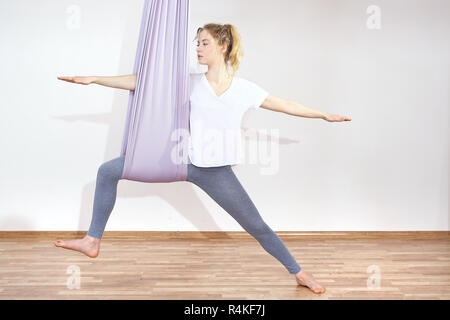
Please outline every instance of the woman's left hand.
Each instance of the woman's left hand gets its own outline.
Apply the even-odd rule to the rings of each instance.
[[[324,115],[323,120],[325,120],[331,122],[351,121],[351,118],[343,116],[332,114],[325,114],[325,117]]]

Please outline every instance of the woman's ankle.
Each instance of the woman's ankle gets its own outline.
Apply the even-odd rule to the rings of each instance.
[[[304,274],[303,269],[302,269],[297,273],[295,275],[296,277],[301,276]]]
[[[86,239],[91,242],[100,242],[101,239],[99,238],[97,238],[87,235],[83,238]]]

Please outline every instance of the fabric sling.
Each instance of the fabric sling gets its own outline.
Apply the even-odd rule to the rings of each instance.
[[[130,91],[128,103],[128,107],[122,144],[121,156],[125,156],[124,168],[121,179],[133,180],[144,182],[163,182],[186,181],[187,175],[190,103],[189,98],[190,91],[188,46],[189,0],[145,0],[141,22],[133,73],[137,75],[136,88]]]

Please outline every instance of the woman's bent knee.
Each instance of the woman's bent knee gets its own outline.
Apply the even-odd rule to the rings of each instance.
[[[124,161],[124,157],[120,157],[113,159],[104,163],[99,167],[98,172],[98,176],[111,179],[118,180],[121,178],[123,169]]]

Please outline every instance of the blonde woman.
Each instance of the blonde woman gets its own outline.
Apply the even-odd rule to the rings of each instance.
[[[225,210],[250,234],[258,241],[265,250],[282,263],[289,273],[294,275],[298,284],[307,287],[315,293],[325,293],[325,288],[301,268],[281,240],[264,221],[253,203],[235,175],[231,167],[239,163],[240,157],[238,143],[240,136],[239,126],[244,112],[251,108],[263,108],[296,116],[312,118],[320,118],[331,122],[352,120],[349,118],[317,111],[303,106],[295,102],[271,95],[253,82],[236,76],[242,56],[240,36],[235,27],[229,24],[225,25],[210,23],[197,30],[198,47],[197,51],[199,64],[209,66],[206,73],[190,74],[191,87],[190,100],[191,104],[189,158],[187,180],[199,186]],[[121,176],[125,160],[123,156],[104,163],[99,168],[97,177],[92,220],[87,234],[84,238],[75,240],[57,240],[54,244],[59,247],[78,251],[93,258],[99,254],[100,242],[108,219],[115,203],[117,186]],[[61,80],[86,85],[93,83],[120,89],[135,90],[136,74],[113,77],[92,76],[88,77],[57,77]],[[232,151],[214,150],[205,158],[203,150],[212,146],[202,139],[207,129],[222,133],[222,137],[226,136],[225,131],[233,131],[239,134],[227,142]],[[233,74],[228,73],[228,65],[232,66]]]

